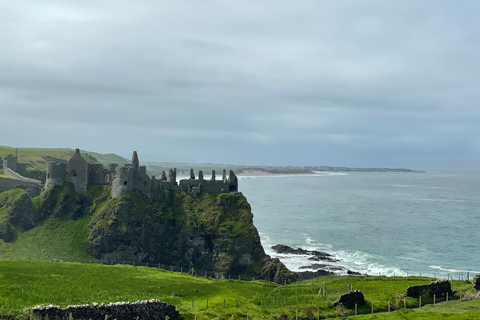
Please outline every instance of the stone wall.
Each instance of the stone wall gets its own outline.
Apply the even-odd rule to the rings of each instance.
[[[79,148],[77,149],[74,155],[68,162],[66,168],[66,181],[71,183],[75,186],[75,191],[82,194],[86,194],[87,189],[88,185],[89,171],[89,166],[87,162],[80,154]]]
[[[93,303],[90,305],[85,305],[69,306],[65,309],[53,305],[45,306],[38,306],[29,310],[35,318],[45,320],[69,319],[70,313],[73,319],[81,319],[104,320],[107,315],[109,319],[137,319],[141,320],[152,319],[164,320],[167,318],[173,320],[177,318],[179,314],[175,307],[156,299],[142,301],[109,303],[108,305]]]
[[[66,176],[66,164],[64,163],[48,163],[47,166],[46,177],[45,188],[49,188],[57,185],[61,186],[65,182]]]
[[[65,182],[69,182],[73,184],[76,192],[85,194],[89,185],[112,185],[112,197],[117,197],[122,196],[135,189],[140,191],[149,198],[154,198],[158,196],[158,193],[164,190],[181,190],[192,194],[201,193],[217,193],[215,194],[234,192],[238,192],[238,180],[233,171],[230,171],[228,179],[224,169],[222,180],[215,180],[215,171],[212,172],[212,179],[208,180],[204,180],[202,171],[199,172],[197,180],[192,170],[190,170],[190,179],[185,179],[177,183],[176,178],[176,169],[169,169],[168,179],[164,171],[159,181],[153,177],[151,178],[147,175],[145,166],[140,166],[137,154],[135,150],[132,157],[132,162],[121,167],[117,165],[110,165],[110,170],[103,168],[103,165],[98,163],[90,164],[80,155],[79,149],[76,149],[74,156],[69,160],[67,165],[51,163],[47,165],[47,176],[45,189],[57,185],[61,185]]]
[[[21,181],[25,183],[29,183],[37,185],[41,184],[41,181],[24,177],[20,175],[11,169],[5,166],[3,170],[5,174],[6,175],[10,177],[15,180]]]

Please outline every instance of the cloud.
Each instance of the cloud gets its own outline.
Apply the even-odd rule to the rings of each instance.
[[[356,1],[337,2],[317,1],[280,1],[227,3],[222,1],[147,1],[140,3],[125,1],[44,1],[0,3],[0,102],[3,123],[0,133],[3,137],[16,128],[23,132],[3,144],[25,146],[74,147],[127,154],[133,149],[153,154],[184,157],[201,161],[240,163],[304,164],[365,165],[401,165],[399,159],[405,163],[455,156],[460,158],[479,158],[478,137],[480,82],[479,42],[475,16],[480,4],[466,1],[460,5],[445,1],[400,2]]]

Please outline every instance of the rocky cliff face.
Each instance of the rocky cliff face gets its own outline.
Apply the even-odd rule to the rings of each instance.
[[[242,194],[199,194],[193,195],[177,191],[166,191],[161,198],[151,201],[141,193],[133,191],[125,196],[110,200],[94,218],[89,227],[89,245],[92,255],[100,259],[113,259],[117,261],[132,260],[195,268],[227,274],[260,274],[262,265],[261,261],[267,257],[261,245],[257,230],[253,224],[253,217],[250,206]]]
[[[85,196],[74,191],[73,185],[67,183],[62,186],[56,186],[47,190],[40,196],[32,200],[26,192],[20,191],[0,194],[0,216],[3,211],[3,219],[0,224],[0,239],[11,242],[15,240],[16,233],[37,227],[49,219],[56,219],[56,222],[89,219],[87,230],[82,241],[88,240],[88,251],[94,257],[109,262],[136,261],[156,265],[182,267],[186,270],[192,267],[199,271],[214,271],[218,277],[230,275],[254,276],[258,279],[267,279],[281,283],[298,280],[296,274],[291,272],[277,259],[270,259],[263,250],[257,230],[253,224],[253,217],[250,206],[244,196],[240,193],[210,194],[191,194],[181,191],[162,191],[150,199],[139,192],[135,190],[121,197],[111,198],[110,187],[102,186],[90,188]],[[57,254],[56,258],[63,259]]]

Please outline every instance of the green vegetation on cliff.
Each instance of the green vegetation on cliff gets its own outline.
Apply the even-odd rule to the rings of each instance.
[[[19,319],[28,317],[25,310],[36,305],[59,305],[63,307],[76,304],[103,303],[149,299],[159,299],[175,305],[185,319],[221,319],[233,318],[269,319],[271,313],[274,319],[295,319],[297,311],[299,319],[322,319],[335,316],[338,311],[342,316],[353,315],[355,309],[335,309],[333,302],[345,291],[349,284],[365,292],[366,306],[358,307],[359,313],[370,313],[373,301],[375,314],[358,316],[350,319],[477,319],[480,315],[480,300],[440,302],[445,298],[438,298],[436,305],[428,305],[418,309],[403,309],[403,300],[400,296],[408,285],[430,282],[428,278],[411,277],[407,278],[396,277],[330,276],[296,283],[285,286],[263,281],[218,280],[166,271],[161,269],[118,265],[110,266],[94,264],[43,262],[5,261],[0,263],[0,316],[14,315]],[[459,293],[473,295],[472,283],[468,281],[452,281],[453,290],[457,292],[449,299],[459,299]],[[417,308],[420,300],[409,297],[406,302],[408,308]],[[330,289],[327,297],[319,296],[318,291],[325,286]],[[386,313],[389,300],[393,310],[399,308],[396,312]],[[433,303],[424,296],[422,302]],[[344,288],[342,292],[335,291],[335,288]]]
[[[261,277],[267,257],[264,252],[256,229],[253,224],[253,217],[250,206],[242,194],[191,194],[181,191],[159,191],[150,199],[140,192],[135,190],[121,197],[111,198],[111,188],[107,186],[93,186],[88,189],[86,196],[76,193],[72,184],[66,183],[62,186],[51,187],[33,200],[24,189],[9,190],[0,194],[0,253],[0,259],[45,260],[55,259],[74,262],[86,262],[100,260],[115,263],[121,262],[175,266],[213,272],[219,275],[247,275]],[[277,262],[273,266],[282,266]],[[274,268],[274,273],[281,274]]]

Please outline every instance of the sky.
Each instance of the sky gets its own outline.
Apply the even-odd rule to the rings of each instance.
[[[141,161],[169,161],[208,162],[253,165],[321,165],[367,167],[406,167],[415,169],[460,167],[480,170],[480,1],[456,1],[430,0],[368,1],[364,0],[236,1],[160,1],[85,1],[6,0],[0,3],[0,145],[19,147],[67,147],[128,156],[137,149]]]

